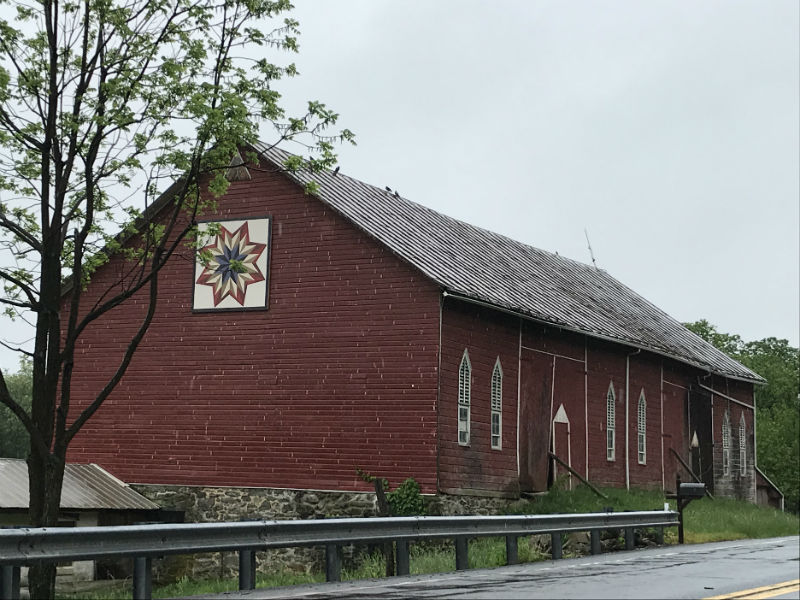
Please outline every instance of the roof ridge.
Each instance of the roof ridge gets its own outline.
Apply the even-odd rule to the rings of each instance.
[[[690,331],[680,322],[601,268],[530,245],[503,234],[464,221],[403,197],[398,193],[338,172],[334,172],[286,171],[288,177],[301,186],[316,181],[320,187],[313,195],[445,290],[542,322],[580,332],[586,335],[642,348],[718,374],[762,383],[763,378]],[[272,164],[280,165],[293,154],[277,147],[260,144],[253,147]]]
[[[376,185],[360,180],[353,176],[340,172],[334,173],[328,169],[319,173],[332,177],[346,179],[358,185],[371,189],[376,192],[405,202],[437,215],[439,217],[498,238],[508,241],[517,246],[553,257],[558,260],[568,261],[587,269],[607,273],[606,270],[573,258],[526,243],[507,235],[469,222],[447,214],[403,196],[394,191],[390,192]],[[297,156],[277,146],[272,146],[264,151],[284,154],[287,158]],[[300,183],[306,183],[300,177],[296,177],[296,173],[301,172],[309,173],[312,178],[315,174],[301,169],[297,171],[287,171],[288,175]]]

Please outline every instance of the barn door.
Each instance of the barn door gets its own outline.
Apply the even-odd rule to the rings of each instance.
[[[709,392],[692,385],[689,390],[689,445],[696,434],[698,447],[690,450],[692,470],[701,480],[712,494],[714,487],[713,442],[711,396]]]
[[[664,473],[664,490],[675,492],[676,475],[683,472],[682,476],[686,481],[686,475],[675,454],[685,461],[689,461],[688,442],[684,442],[685,438],[689,435],[687,418],[688,410],[688,393],[685,387],[671,385],[665,386],[663,402],[663,441],[664,453],[663,457]]]
[[[522,348],[521,358],[521,386],[519,434],[519,449],[520,491],[546,491],[548,482],[548,450],[550,446],[550,416],[552,391],[553,357]]]

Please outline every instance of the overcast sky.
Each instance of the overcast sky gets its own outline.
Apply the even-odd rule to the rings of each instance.
[[[776,336],[798,345],[800,190],[800,17],[797,0],[719,1],[468,1],[294,0],[302,34],[297,62],[301,75],[287,91],[287,98],[319,98],[341,114],[341,124],[356,132],[358,146],[340,150],[341,171],[378,186],[390,186],[406,198],[537,247],[591,264],[585,229],[599,266],[680,321],[707,320],[748,340]]]
[[[722,330],[750,340],[776,336],[798,346],[800,190],[800,17],[797,0],[715,1],[472,1],[296,0],[294,15],[301,23],[300,53],[294,59],[302,75],[282,87],[288,106],[299,107],[302,100],[319,99],[340,113],[340,125],[356,132],[358,146],[340,148],[341,172],[379,186],[389,186],[405,197],[465,221],[589,264],[586,229],[598,266],[682,322],[706,318]],[[16,369],[16,357],[3,350],[0,367]]]

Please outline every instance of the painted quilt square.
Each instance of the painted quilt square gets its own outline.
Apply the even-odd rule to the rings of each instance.
[[[196,253],[194,282],[193,309],[198,311],[263,309],[267,308],[270,228],[270,219],[266,217],[198,223],[202,248]]]

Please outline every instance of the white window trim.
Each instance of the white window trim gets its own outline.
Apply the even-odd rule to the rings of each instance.
[[[639,398],[637,418],[638,442],[638,463],[642,465],[646,465],[646,431],[647,421],[646,414],[647,404],[644,389],[642,389]]]
[[[613,381],[610,382],[607,394],[607,413],[606,430],[607,452],[607,461],[615,461],[615,407],[616,399]]]
[[[746,424],[744,414],[742,414],[740,419],[739,432],[739,441],[738,439],[739,449],[740,475],[745,476],[747,472],[747,453],[746,430]]]
[[[723,475],[726,476],[730,474],[730,418],[729,411],[725,410],[722,426],[722,463]]]
[[[490,423],[490,432],[491,448],[495,450],[502,450],[502,402],[503,396],[502,392],[503,374],[500,358],[498,357],[495,364],[492,375],[491,383],[490,406],[491,410]],[[498,432],[496,435],[497,440],[495,443],[495,435],[492,428],[495,417],[497,417],[498,423]]]
[[[470,446],[471,398],[471,365],[467,349],[465,348],[459,368],[457,415],[458,444],[462,446]],[[466,414],[466,418],[462,419],[462,414]],[[462,439],[462,433],[465,434]]]

